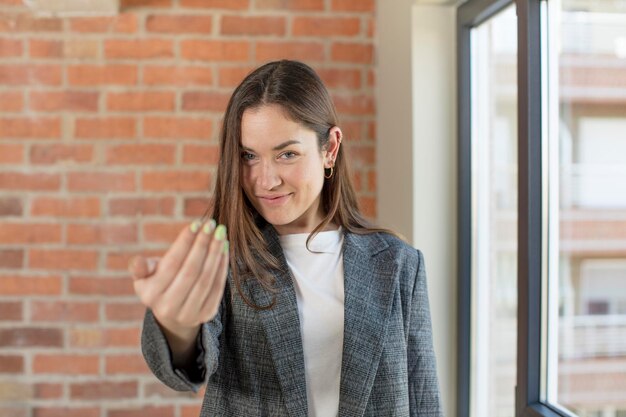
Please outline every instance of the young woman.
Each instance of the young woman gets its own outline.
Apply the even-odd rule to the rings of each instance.
[[[220,155],[211,221],[197,221],[184,229],[161,260],[134,259],[131,266],[136,294],[147,307],[141,343],[147,363],[158,378],[175,390],[198,390],[202,383],[207,384],[201,416],[403,416],[442,417],[433,348],[423,255],[390,232],[370,226],[359,212],[348,169],[334,106],[321,80],[309,66],[292,60],[265,64],[246,77],[232,95],[224,119],[220,141]]]

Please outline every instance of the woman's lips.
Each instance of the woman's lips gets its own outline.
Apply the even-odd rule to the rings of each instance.
[[[272,207],[281,205],[292,195],[290,194],[283,194],[285,195],[273,196],[258,196],[259,201],[264,205]]]

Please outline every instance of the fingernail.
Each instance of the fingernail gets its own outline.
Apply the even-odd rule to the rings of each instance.
[[[215,233],[215,239],[219,240],[223,240],[226,236],[226,228],[225,226],[220,224],[221,225],[217,226]]]
[[[199,221],[195,221],[191,223],[190,228],[191,232],[195,234],[199,229],[201,224]]]
[[[224,253],[224,254],[228,254],[229,252],[229,241],[225,241],[224,244],[224,249],[223,247]]]
[[[210,234],[215,228],[216,224],[215,220],[211,219],[208,223],[205,224],[203,228],[203,232],[206,234]]]

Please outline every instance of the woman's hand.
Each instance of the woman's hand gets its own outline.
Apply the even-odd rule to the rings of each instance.
[[[182,230],[162,259],[136,257],[131,260],[129,267],[133,279],[134,289],[143,304],[151,310],[164,331],[174,356],[178,350],[182,355],[190,348],[202,323],[212,320],[217,313],[223,294],[229,262],[228,245],[226,238],[226,228],[222,225],[215,227],[215,222],[211,220],[203,224],[197,221]]]

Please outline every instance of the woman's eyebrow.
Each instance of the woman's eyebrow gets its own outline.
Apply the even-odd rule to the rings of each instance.
[[[272,148],[272,150],[277,151],[294,144],[301,144],[301,142],[297,140],[288,140]],[[254,151],[253,149],[242,145],[242,149],[248,151]]]

